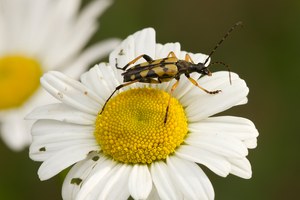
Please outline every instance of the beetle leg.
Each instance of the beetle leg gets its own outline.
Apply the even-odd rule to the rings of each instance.
[[[169,53],[167,57],[173,57],[177,58],[174,52],[173,51],[169,52]]]
[[[168,82],[173,79],[173,77],[169,78],[159,78],[158,76],[158,81],[159,79],[160,83],[164,82]]]
[[[117,86],[110,96],[108,98],[104,104],[100,113],[101,115],[102,113],[103,112],[106,105],[110,99],[111,99],[115,92],[124,87],[134,83],[137,82],[138,82],[138,80],[134,80],[136,81],[133,81],[119,85],[120,86]]]
[[[189,54],[186,54],[185,57],[185,61],[192,62],[190,63],[195,64],[193,60],[192,59]]]
[[[153,78],[144,78],[142,79],[141,79],[137,82],[146,83],[150,83],[157,84],[162,83],[160,81]]]
[[[190,74],[185,74],[186,76],[192,84],[193,84],[207,93],[212,94],[216,94],[220,92],[221,92],[221,90],[209,91],[199,85],[196,80],[195,80],[188,75]]]
[[[154,60],[149,56],[145,54],[143,54],[139,56],[134,59],[127,64],[122,68],[116,66],[117,69],[120,69],[124,71],[131,65],[138,61],[139,59],[143,58],[148,62],[150,62]]]
[[[220,64],[226,67],[229,73],[229,81],[231,86],[232,84],[231,76],[231,72],[229,66],[230,65],[228,65],[223,62],[217,61],[219,62],[216,62],[210,63],[210,67],[211,65]]]
[[[166,112],[164,120],[164,125],[167,121],[168,114],[170,103],[171,97],[173,92],[177,87],[179,83],[180,77],[178,77],[180,76],[176,77],[176,81],[177,80],[173,85],[171,89],[171,92],[169,93],[171,93],[169,97],[168,104],[167,109],[166,107]]]

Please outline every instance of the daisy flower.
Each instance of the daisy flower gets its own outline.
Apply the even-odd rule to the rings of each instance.
[[[228,72],[216,72],[210,77],[205,76],[197,81],[201,86],[210,90],[222,90],[222,92],[214,95],[208,94],[191,84],[186,78],[182,77],[178,86],[171,97],[167,120],[164,124],[164,119],[170,95],[169,93],[174,81],[157,84],[135,83],[123,88],[106,105],[105,110],[101,113],[103,105],[118,85],[123,83],[121,74],[122,70],[116,69],[116,65],[123,66],[141,54],[146,54],[155,59],[166,57],[171,50],[182,60],[187,52],[181,50],[179,43],[157,44],[155,38],[155,31],[151,28],[147,28],[128,37],[109,55],[109,63],[102,63],[92,68],[81,76],[80,82],[72,79],[59,72],[52,71],[45,74],[41,79],[41,84],[47,91],[61,102],[36,108],[27,118],[37,120],[32,128],[33,142],[30,147],[30,157],[34,160],[43,162],[38,171],[41,180],[49,179],[65,169],[73,165],[65,178],[62,190],[62,199],[126,199],[130,196],[135,199],[214,199],[214,191],[211,183],[201,168],[205,166],[218,175],[224,177],[231,174],[247,179],[252,175],[251,166],[247,158],[248,150],[256,147],[258,132],[251,121],[242,117],[225,116],[211,117],[211,116],[237,105],[245,104],[247,100],[248,88],[243,80],[236,74],[232,72],[232,86],[228,79]],[[189,53],[194,61],[203,63],[207,56],[199,53],[195,54]]]
[[[108,54],[119,42],[115,39],[109,39],[97,44],[83,50],[85,46],[98,27],[98,18],[106,9],[111,4],[111,0],[94,0],[79,12],[81,0],[0,0],[0,100],[0,136],[9,147],[14,150],[21,150],[30,144],[31,140],[30,128],[33,122],[24,120],[24,116],[32,110],[33,106],[44,105],[52,97],[46,93],[41,89],[39,79],[43,73],[55,69],[63,72],[77,79],[88,67],[91,64]]]

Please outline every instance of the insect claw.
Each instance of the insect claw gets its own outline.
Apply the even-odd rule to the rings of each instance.
[[[168,111],[169,105],[166,110],[166,113],[164,119],[164,126],[166,124],[168,115]]]
[[[103,113],[105,106],[106,105],[104,105],[101,110],[100,115]]]
[[[198,80],[204,76],[205,75],[200,74],[199,78],[196,80]]]
[[[217,93],[222,92],[222,90],[216,90],[214,91],[208,91],[209,94],[219,94]]]
[[[165,125],[167,121],[167,117],[165,117],[164,121],[164,125]]]

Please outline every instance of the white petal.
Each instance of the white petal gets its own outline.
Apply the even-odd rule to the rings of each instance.
[[[81,4],[81,1],[79,0],[66,0],[64,1],[60,1],[58,2],[62,5],[59,7],[62,7],[64,11],[65,12],[61,12],[62,18],[67,19],[71,19],[75,16],[79,9]]]
[[[42,180],[46,180],[52,177],[60,172],[73,164],[86,158],[87,154],[92,151],[97,151],[99,146],[95,146],[83,144],[84,145],[78,145],[70,147],[58,152],[54,155],[45,161],[43,162],[38,171],[39,178]]]
[[[45,120],[41,119],[34,123],[32,129],[32,135],[35,136],[41,136],[41,137],[45,136],[49,134],[59,134],[63,136],[64,134],[69,133],[73,133],[74,135],[79,134],[83,135],[81,134],[90,135],[94,130],[94,126],[84,125],[75,124],[69,123],[53,120]]]
[[[20,151],[29,146],[32,140],[30,132],[31,127],[34,122],[33,120],[24,120],[25,116],[30,112],[31,112],[34,106],[40,106],[46,102],[51,103],[58,101],[41,88],[37,90],[27,102],[25,102],[23,106],[17,108],[4,111],[0,111],[0,120],[2,123],[0,134],[3,140],[12,150],[16,151]]]
[[[245,99],[249,91],[248,87],[247,87],[245,82],[237,76],[237,74],[232,73],[232,85],[229,84],[228,76],[228,72],[215,72],[212,77],[204,77],[199,80],[199,85],[211,91],[216,90],[222,90],[222,92],[215,94],[208,94],[200,89],[195,87],[188,92],[181,100],[182,104],[187,107],[185,108],[189,122],[195,122],[204,119],[217,113],[221,112],[230,108],[240,103],[244,99]]]
[[[84,85],[91,89],[96,93],[97,93],[99,97],[101,100],[100,104],[103,105],[107,99],[112,93],[118,85],[120,85],[111,66],[102,63],[98,65],[97,65],[92,68],[87,72],[81,76],[81,80]]]
[[[231,171],[230,173],[245,179],[250,179],[252,175],[251,165],[247,158],[244,157],[244,158],[237,159],[239,158],[234,159],[234,158],[228,160],[232,163]]]
[[[247,104],[248,102],[248,98],[246,98],[241,101],[242,102],[237,103],[237,105],[235,106]]]
[[[61,103],[56,103],[58,104],[50,104],[48,105],[35,108],[30,114],[26,116],[26,119],[36,119],[34,120],[41,119],[51,119],[65,122],[78,124],[85,125],[94,125],[96,117],[87,113],[86,113],[76,110],[73,108]]]
[[[47,47],[43,53],[43,59],[51,69],[56,68],[60,66],[64,66],[67,62],[72,60],[80,51],[88,41],[92,35],[97,29],[98,25],[97,21],[97,17],[111,4],[111,0],[96,0],[85,6],[83,10],[75,21],[75,19],[70,20],[62,18],[63,16],[62,11],[58,7],[56,13],[52,13],[59,15],[56,17],[51,17],[53,18],[49,26],[52,27],[52,31],[55,28],[59,30],[52,33],[51,37],[57,38],[49,45]],[[54,27],[50,26],[53,24],[56,26]],[[58,48],[62,51],[57,51]]]
[[[189,82],[185,76],[182,76],[180,80],[179,84],[173,93],[173,96],[181,102],[181,98],[183,97],[190,92],[190,90],[194,88],[195,87],[190,81]],[[198,76],[195,74],[191,74],[191,77],[195,79]],[[168,89],[170,90],[171,89],[170,87],[174,84],[170,84]]]
[[[5,23],[3,18],[1,14],[0,15],[0,41],[2,45],[0,45],[0,53],[1,55],[4,54],[6,45],[5,43],[9,41],[5,41],[6,32],[5,31]]]
[[[146,54],[153,58],[154,58],[155,54],[155,30],[151,28],[147,28],[133,34],[128,37],[110,54],[109,58],[109,62],[111,66],[116,66],[116,62],[118,67],[124,67],[124,66],[135,58],[143,54]],[[146,61],[142,58],[135,63],[136,64]],[[120,81],[122,80],[120,76]]]
[[[101,158],[99,154],[92,152],[94,153],[90,153],[86,159],[75,164],[68,173],[66,177],[65,178],[62,188],[62,195],[63,199],[67,200],[76,199],[76,197],[82,186],[83,182],[91,172],[98,163],[101,163],[101,160],[103,160],[103,156]]]
[[[251,138],[253,139],[248,139],[244,140],[244,142],[247,147],[247,148],[252,149],[256,148],[257,146],[257,138]]]
[[[73,134],[69,134],[69,136],[62,136],[62,138],[59,137],[59,135],[49,135],[44,137],[40,137],[39,139],[35,138],[34,142],[31,144],[29,154],[30,152],[30,158],[37,161],[43,161],[48,159],[55,155],[59,152],[70,147],[71,146],[80,146],[84,145],[89,146],[98,146],[97,142],[95,140],[94,136],[92,136],[88,137],[84,135],[82,136],[77,136]],[[100,150],[100,147],[96,149]]]
[[[112,200],[118,199],[123,200],[127,200],[130,195],[128,188],[128,178],[132,169],[133,168],[129,165],[124,164],[120,164],[120,167],[115,167],[118,169],[106,182],[105,180],[105,185],[103,185],[103,191],[102,189],[100,196],[99,194],[99,199],[103,199]]]
[[[67,0],[63,1],[57,1],[55,5],[56,7],[54,8],[58,10],[56,11],[60,13],[59,17],[60,16],[61,21],[67,21],[73,18],[78,11],[78,10],[80,6],[80,0]],[[32,4],[30,5],[34,4],[33,5],[39,2],[40,1],[32,0]],[[39,9],[41,6],[39,7],[35,7],[35,10]],[[49,5],[52,3],[48,3]]]
[[[7,113],[1,120],[0,129],[1,137],[6,144],[13,150],[16,151],[20,151],[30,144],[31,140],[30,129],[30,125],[33,123],[24,120],[23,117],[24,116],[22,112],[14,112],[10,113]]]
[[[24,51],[35,57],[39,53],[41,48],[41,44],[44,40],[45,35],[48,33],[46,29],[49,27],[49,23],[48,23],[54,7],[54,1],[48,0],[38,1],[34,0],[30,0],[25,3],[29,6],[23,10],[26,10],[26,15],[22,15],[23,22],[22,27],[28,27],[22,30],[22,34],[18,34],[24,37]],[[75,0],[72,5],[73,9],[77,9],[73,7],[79,0]],[[51,44],[53,38],[49,37],[47,41]],[[16,11],[11,13],[16,14]]]
[[[65,65],[72,60],[72,58],[76,57],[92,35],[97,29],[97,27],[96,23],[90,22],[87,27],[84,28],[80,27],[80,30],[75,30],[73,31],[77,33],[76,34],[72,33],[63,33],[64,37],[61,37],[57,39],[56,43],[55,43],[44,53],[43,57],[43,61],[48,68],[48,70],[58,69],[60,66],[64,66]],[[61,49],[61,51],[57,51],[57,49]]]
[[[138,164],[134,165],[130,175],[129,177],[129,181],[128,185],[129,187],[129,191],[131,195],[134,199],[147,199],[147,198],[150,193],[152,189],[152,182],[151,175],[150,173],[147,165],[136,165]]]
[[[159,200],[162,198],[160,198],[156,188],[155,189],[155,185],[152,185],[152,189],[147,199],[148,200]]]
[[[83,52],[75,58],[73,58],[72,62],[66,66],[68,66],[66,69],[62,70],[64,73],[69,75],[69,76],[77,79],[89,66],[96,61],[98,61],[104,57],[108,55],[108,53],[112,51],[112,50],[120,41],[117,39],[110,39],[98,43],[90,47]]]
[[[247,147],[255,147],[255,145],[250,145],[252,144],[256,144],[256,137],[258,136],[258,132],[253,123],[249,120],[241,117],[225,116],[220,116],[218,117],[211,117],[200,122],[196,123],[190,123],[189,126],[189,130],[194,133],[197,134],[201,134],[205,132],[211,132],[212,135],[221,135],[227,137],[227,136],[234,137],[244,142]],[[246,141],[250,144],[248,145],[247,143],[246,145]]]
[[[95,139],[93,135],[94,127],[90,126],[85,126],[73,124],[52,120],[39,120],[33,124],[32,129],[33,140],[30,149],[30,158],[37,161],[43,161],[49,158],[55,154],[59,151],[69,147],[70,144],[80,144],[84,143],[86,144],[95,145]]]
[[[217,155],[208,151],[192,146],[185,145],[181,145],[179,149],[176,151],[175,155],[181,158],[201,164],[205,165],[207,167],[212,171],[218,175],[224,177],[225,177],[230,173],[231,167],[230,163],[225,159],[225,157]]]
[[[125,39],[122,43],[111,52],[109,56],[109,64],[112,68],[117,76],[117,80],[120,82],[123,82],[123,78],[121,75],[122,70],[119,70],[115,67],[123,67],[128,63],[134,59],[136,57],[134,53],[134,40],[133,36],[129,36],[129,37]]]
[[[31,144],[30,149],[30,157],[32,160],[39,161],[44,161],[50,158],[58,152],[67,148],[70,146],[80,146],[84,145],[93,146],[97,147],[97,144],[94,139],[80,139],[82,140],[77,139],[77,140],[74,139],[70,141],[62,141],[58,142],[54,140],[53,142],[57,142],[56,144],[44,143],[46,144],[36,143]],[[100,148],[97,148],[97,150],[100,150]]]
[[[17,112],[21,112],[20,111],[24,113],[22,117],[25,118],[26,115],[32,111],[34,107],[42,106],[45,105],[55,103],[56,103],[60,102],[45,90],[41,87],[28,99],[28,101],[24,103],[24,105],[17,110]]]
[[[146,54],[152,57],[156,56],[155,55],[155,49],[156,43],[155,45],[156,37],[155,30],[151,28],[149,28],[141,31],[137,32],[134,34],[133,35],[135,42],[135,46],[134,53],[136,57],[143,54]]]
[[[106,9],[112,4],[112,0],[95,0],[88,4],[83,10],[80,15],[80,20],[79,18],[80,23],[84,24],[94,19],[96,20],[97,18],[98,17],[103,14]]]
[[[24,7],[26,6],[25,2],[23,1],[1,1],[1,8],[2,6],[1,12],[3,17],[3,21],[5,21],[5,29],[6,35],[5,33],[5,38],[3,41],[4,43],[6,39],[8,42],[6,45],[6,53],[10,53],[12,50],[16,49],[20,49],[22,45],[21,45],[24,38],[20,34],[23,30],[21,29],[25,26],[23,26],[23,22],[24,14],[26,15]]]
[[[107,180],[113,172],[115,172],[114,168],[117,166],[117,163],[108,159],[104,156],[101,156],[97,163],[89,173],[86,177],[84,177],[80,190],[77,195],[76,199],[80,200],[81,199],[92,199],[91,196],[95,194],[95,199],[96,199],[103,188],[98,187],[99,184]]]
[[[176,156],[172,156],[167,158],[167,165],[170,170],[172,175],[174,175],[172,177],[177,186],[183,194],[184,195],[184,199],[214,199],[214,191],[211,183],[200,167],[196,164],[192,162],[180,159],[175,157]]]
[[[155,162],[151,164],[151,173],[152,179],[159,195],[161,199],[167,200],[171,200],[182,199],[182,194],[180,194],[178,190],[173,183],[170,172],[164,162],[160,161],[161,162]]]
[[[186,140],[185,141],[186,143],[204,150],[223,156],[231,158],[239,158],[244,157],[249,154],[248,153],[247,147],[245,146],[243,142],[231,136],[226,136],[218,135],[218,131],[205,131],[200,134],[196,134],[190,133]]]
[[[59,72],[53,72],[49,72],[44,75],[41,79],[41,83],[46,90],[56,98],[66,104],[79,110],[96,116],[99,110],[100,106],[100,102],[101,102],[95,93],[77,81],[70,78]]]
[[[130,195],[128,189],[128,178],[131,171],[131,166],[122,164],[116,164],[116,162],[108,161],[105,163],[99,163],[95,168],[93,174],[90,174],[89,178],[86,179],[83,184],[80,192],[78,195],[77,199],[108,199],[106,200],[122,199],[126,200]]]
[[[59,1],[52,1],[48,3],[47,7],[48,9],[39,17],[43,17],[43,20],[40,21],[38,33],[36,36],[35,40],[34,40],[37,44],[34,50],[44,62],[47,60],[49,65],[47,65],[51,67],[53,66],[51,62],[52,61],[56,62],[60,56],[56,57],[55,55],[63,54],[64,48],[69,47],[67,42],[69,33],[73,30],[74,25],[73,24],[75,19],[71,18],[76,10],[68,11],[65,6],[70,2],[66,1],[65,2]],[[76,5],[73,7],[72,5],[70,8],[76,9]],[[61,46],[62,44],[66,44],[65,46]]]
[[[158,59],[167,57],[170,52],[171,52],[172,50],[179,59],[181,47],[180,43],[167,43],[163,45],[161,44],[156,44],[155,59]]]

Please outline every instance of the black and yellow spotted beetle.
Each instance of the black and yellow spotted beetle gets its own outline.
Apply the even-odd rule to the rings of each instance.
[[[237,26],[242,25],[242,22],[238,22],[232,26],[221,40],[217,44],[203,63],[200,62],[196,64],[192,59],[189,54],[186,54],[184,60],[181,60],[176,57],[175,53],[171,51],[166,58],[163,58],[154,60],[149,56],[145,54],[139,56],[134,59],[122,68],[121,68],[116,65],[117,68],[126,72],[122,73],[124,83],[116,87],[116,88],[106,101],[104,105],[100,114],[102,113],[107,103],[114,94],[115,92],[124,87],[137,82],[158,84],[163,82],[167,82],[175,78],[177,80],[171,88],[171,95],[178,85],[181,75],[183,74],[187,77],[190,82],[202,90],[209,94],[216,94],[222,91],[220,90],[210,91],[200,86],[190,75],[191,73],[196,72],[200,74],[200,77],[206,75],[211,76],[212,74],[208,69],[211,65],[218,64],[224,65],[228,69],[229,73],[229,79],[231,85],[231,78],[230,71],[228,66],[222,62],[214,62],[207,66],[205,66],[209,59],[216,50],[220,45]],[[146,61],[146,62],[127,68],[136,62],[143,57]],[[171,96],[170,96],[168,104],[166,111],[164,123],[166,123]]]

